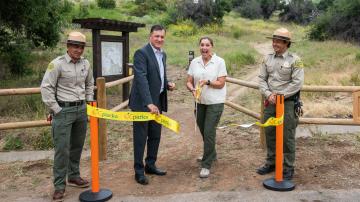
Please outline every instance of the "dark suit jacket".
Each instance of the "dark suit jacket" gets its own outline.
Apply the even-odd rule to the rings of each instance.
[[[167,83],[168,83],[166,75],[166,56],[165,52],[163,57],[164,71],[164,89],[161,97],[160,95],[161,81],[159,67],[155,54],[150,44],[146,44],[143,48],[137,50],[134,55],[134,79],[132,84],[131,91],[129,99],[129,107],[134,111],[149,111],[147,107],[148,104],[153,104],[157,106],[161,111],[167,111]]]

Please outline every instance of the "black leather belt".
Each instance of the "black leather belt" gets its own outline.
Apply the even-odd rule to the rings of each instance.
[[[295,101],[295,96],[290,96],[292,97],[289,97],[283,100],[286,101]]]
[[[58,101],[59,106],[62,107],[66,107],[79,106],[83,105],[85,102],[84,100],[80,100],[82,101],[67,102]]]

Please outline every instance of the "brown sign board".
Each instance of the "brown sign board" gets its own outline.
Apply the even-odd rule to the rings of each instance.
[[[81,28],[90,29],[92,30],[93,59],[93,74],[95,81],[97,77],[105,77],[106,82],[112,81],[129,76],[129,70],[126,64],[129,63],[129,32],[137,32],[138,27],[145,27],[145,24],[136,23],[113,20],[98,18],[88,18],[86,19],[73,19],[72,23],[80,24]],[[127,99],[129,92],[129,83],[123,85],[123,99]],[[123,35],[103,35],[100,31],[110,31],[121,32]]]

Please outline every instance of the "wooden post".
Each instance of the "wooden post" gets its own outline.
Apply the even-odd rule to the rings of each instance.
[[[100,161],[108,159],[107,158],[107,139],[106,120],[104,119],[99,119],[99,156]],[[98,81],[96,82],[97,88],[97,103],[99,108],[107,109],[106,90],[105,83],[105,79],[104,77],[100,77],[96,79]]]
[[[355,91],[357,92],[353,92],[353,121],[356,123],[360,124],[360,91]]]
[[[101,66],[101,54],[100,37],[100,30],[96,29],[93,29],[92,31],[92,35],[93,53],[93,76],[96,82],[97,76],[98,78],[101,74],[100,70],[99,70]]]
[[[264,127],[260,127],[260,144],[263,150],[264,149],[266,148],[266,140],[265,131]],[[265,100],[263,95],[261,95],[261,102],[260,121],[263,121],[264,117],[264,102]]]
[[[128,64],[129,60],[129,32],[123,32],[122,35],[125,39],[125,48],[123,49],[125,54],[124,59],[124,63],[123,63],[125,66],[123,74],[124,78],[125,77],[129,76],[129,68]],[[123,92],[122,99],[123,102],[129,99],[129,91],[130,87],[129,83],[124,83],[123,85],[122,94]]]

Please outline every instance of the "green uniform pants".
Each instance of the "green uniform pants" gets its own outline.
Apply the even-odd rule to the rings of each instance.
[[[215,147],[216,139],[216,128],[219,122],[222,113],[224,108],[224,103],[207,105],[201,104],[197,104],[197,124],[201,133],[203,139],[204,145],[203,151],[204,151],[202,160],[201,164],[202,168],[205,168],[210,169],[213,161],[216,160],[217,156]]]
[[[80,175],[79,167],[80,159],[86,135],[87,124],[86,105],[84,104],[80,106],[67,107],[63,107],[61,111],[53,117],[52,126],[52,132],[55,152],[54,159],[53,171],[54,179],[53,183],[54,183],[55,190],[65,189],[66,183],[66,175],[70,179],[79,177]]]
[[[295,114],[294,109],[294,101],[285,101],[284,106],[284,119],[283,142],[283,152],[284,156],[283,163],[283,169],[285,170],[294,168],[295,154],[295,138],[296,128],[298,124],[298,119]],[[267,153],[266,164],[271,165],[275,165],[276,139],[276,127],[266,127],[265,130],[266,137]],[[264,121],[271,117],[275,117],[276,110],[275,105],[271,104],[265,108],[264,113]]]

